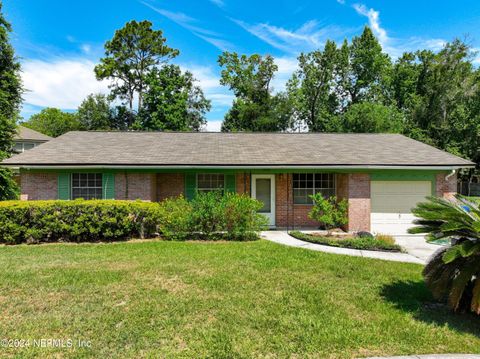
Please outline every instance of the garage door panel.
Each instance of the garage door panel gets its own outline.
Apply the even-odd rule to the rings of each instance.
[[[431,181],[371,181],[371,227],[372,231],[377,233],[400,234],[408,234],[407,229],[413,226],[412,222],[415,218],[410,210],[415,207],[417,203],[424,201],[426,197],[431,195]]]

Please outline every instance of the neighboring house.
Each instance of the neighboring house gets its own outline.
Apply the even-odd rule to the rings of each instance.
[[[39,147],[4,161],[3,165],[21,168],[21,196],[23,200],[93,198],[159,201],[169,197],[181,195],[192,198],[197,191],[221,190],[248,194],[264,203],[262,213],[269,218],[270,224],[277,227],[312,227],[317,225],[307,215],[313,205],[309,195],[317,192],[347,199],[349,206],[349,231],[362,230],[387,233],[405,233],[413,218],[409,210],[430,195],[448,197],[456,192],[456,170],[465,167],[474,167],[474,163],[398,134],[326,134],[242,133],[165,133],[143,132],[70,132]]]
[[[52,139],[52,137],[45,135],[41,133],[28,128],[22,126],[18,126],[17,133],[14,138],[14,153],[22,153],[48,141]]]

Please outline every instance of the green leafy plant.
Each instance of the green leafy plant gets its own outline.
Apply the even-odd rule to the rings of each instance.
[[[171,240],[204,239],[251,240],[258,239],[258,232],[266,226],[266,219],[256,211],[262,206],[257,200],[239,194],[200,193],[190,202],[181,196],[177,198],[168,199],[158,203],[135,201],[103,200],[45,201],[12,201],[0,202],[0,243],[14,244],[25,243],[54,242],[60,241],[66,242],[116,241],[134,238],[151,238],[159,235],[163,238]]]
[[[320,192],[310,196],[313,201],[313,207],[307,216],[312,219],[319,222],[321,226],[329,231],[336,227],[340,227],[348,223],[348,202],[344,199],[337,201],[336,196],[333,196],[325,198]]]
[[[197,237],[209,239],[226,239],[249,240],[258,238],[258,231],[267,227],[267,222],[266,218],[256,212],[263,206],[260,202],[247,196],[233,193],[227,193],[223,195],[221,192],[212,191],[204,193],[202,192],[198,193],[191,202],[192,210],[190,214],[190,223],[192,230]]]
[[[356,236],[354,237],[350,236],[344,237],[330,235],[330,236],[306,233],[298,231],[293,231],[288,234],[296,238],[307,242],[331,246],[334,247],[348,248],[364,250],[389,251],[402,252],[402,248],[398,245],[382,238],[379,239],[371,236],[360,237]]]
[[[471,311],[480,316],[480,210],[478,204],[470,201],[462,196],[457,196],[452,201],[441,198],[430,197],[428,202],[421,203],[412,211],[419,219],[415,220],[416,227],[411,228],[409,232],[414,234],[421,233],[427,234],[427,240],[450,239],[451,245],[443,248],[435,253],[424,269],[423,274],[427,285],[437,300],[446,300],[451,308],[455,311]]]

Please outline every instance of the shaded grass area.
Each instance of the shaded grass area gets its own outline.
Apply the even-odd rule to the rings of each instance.
[[[254,242],[165,242],[161,241],[102,244],[57,244],[30,246],[0,247],[0,261],[2,268],[0,279],[0,332],[3,337],[17,339],[54,338],[92,341],[90,348],[0,348],[0,356],[34,357],[38,356],[83,357],[207,357],[221,358],[290,357],[348,358],[365,356],[455,352],[480,353],[480,320],[476,317],[455,315],[432,303],[432,299],[421,278],[421,266],[362,258],[335,255],[288,247],[261,240]]]
[[[301,240],[313,243],[337,247],[346,248],[365,250],[387,251],[396,252],[401,252],[403,248],[389,240],[384,240],[383,238],[363,237],[346,237],[326,236],[315,234],[304,233],[299,231],[293,231],[288,233],[294,237]]]

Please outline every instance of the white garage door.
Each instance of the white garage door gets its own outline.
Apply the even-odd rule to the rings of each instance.
[[[412,221],[416,218],[410,213],[411,209],[415,207],[417,203],[425,200],[425,197],[431,195],[431,181],[371,181],[371,231],[375,233],[394,234],[408,234],[407,230],[412,226]]]

